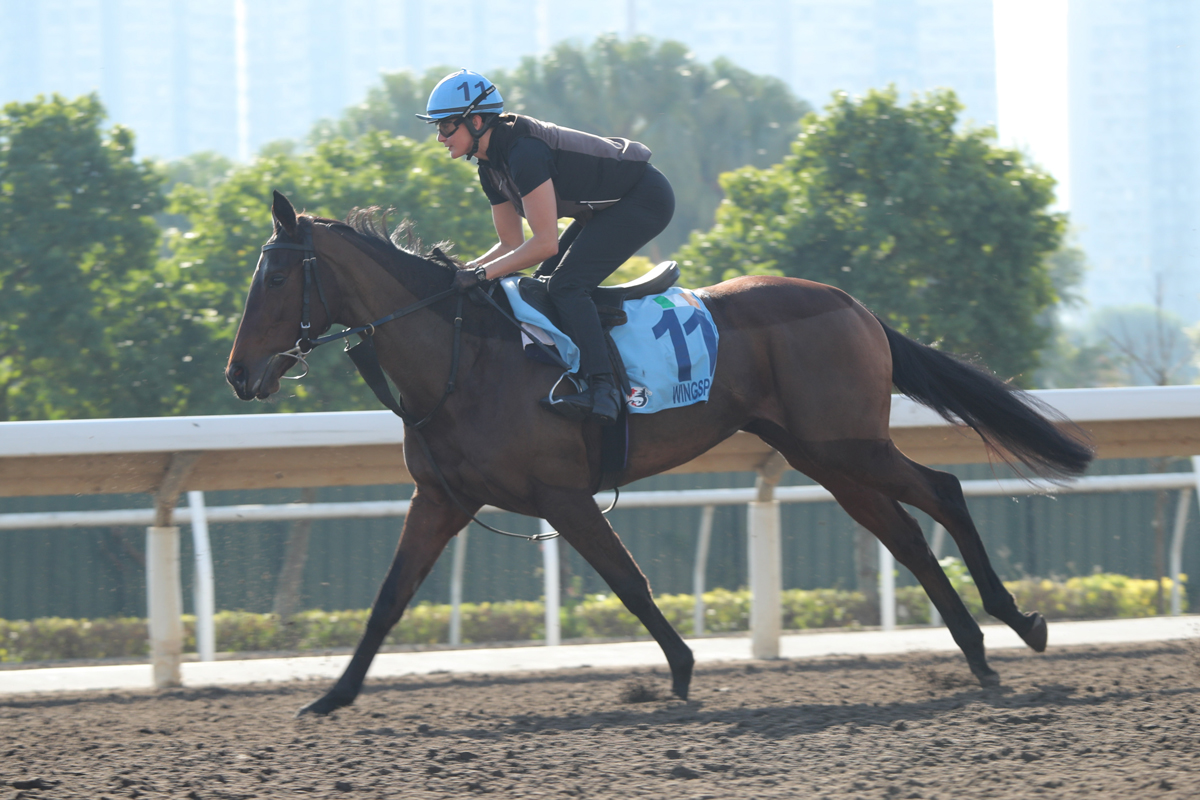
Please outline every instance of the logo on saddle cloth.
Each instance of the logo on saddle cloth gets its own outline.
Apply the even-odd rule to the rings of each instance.
[[[662,294],[625,302],[623,308],[629,321],[612,329],[611,335],[621,354],[632,389],[627,404],[630,412],[646,414],[707,401],[715,371],[719,335],[710,313],[691,291],[676,286]],[[552,340],[560,355],[575,371],[579,367],[579,352],[574,343],[545,317],[521,298],[516,278],[505,278],[501,282],[517,319],[540,330],[528,331],[527,336]],[[526,352],[540,351],[529,341]]]
[[[648,404],[650,396],[650,392],[645,386],[633,386],[629,395],[626,401],[630,409],[639,409],[643,408]]]

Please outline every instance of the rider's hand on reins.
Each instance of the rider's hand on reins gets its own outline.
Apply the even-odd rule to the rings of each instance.
[[[473,269],[469,267],[460,269],[455,275],[453,281],[454,288],[460,292],[467,292],[482,282],[487,280],[485,268],[481,266]]]

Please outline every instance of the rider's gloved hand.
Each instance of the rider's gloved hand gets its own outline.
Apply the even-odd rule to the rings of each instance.
[[[461,292],[467,292],[482,282],[487,280],[485,267],[480,266],[471,268],[469,263],[466,267],[462,268],[455,274],[453,282],[454,288]]]

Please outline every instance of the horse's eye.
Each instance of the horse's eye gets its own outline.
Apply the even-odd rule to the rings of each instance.
[[[276,287],[282,285],[286,279],[286,274],[278,273],[267,278],[269,286]]]

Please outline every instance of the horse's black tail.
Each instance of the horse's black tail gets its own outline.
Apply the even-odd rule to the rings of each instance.
[[[1085,433],[1054,410],[1030,395],[1002,381],[988,372],[903,336],[879,320],[887,336],[893,363],[893,383],[901,393],[932,409],[948,421],[964,423],[975,430],[988,447],[1009,463],[1008,453],[1041,477],[1060,478],[1081,474],[1095,455]]]

